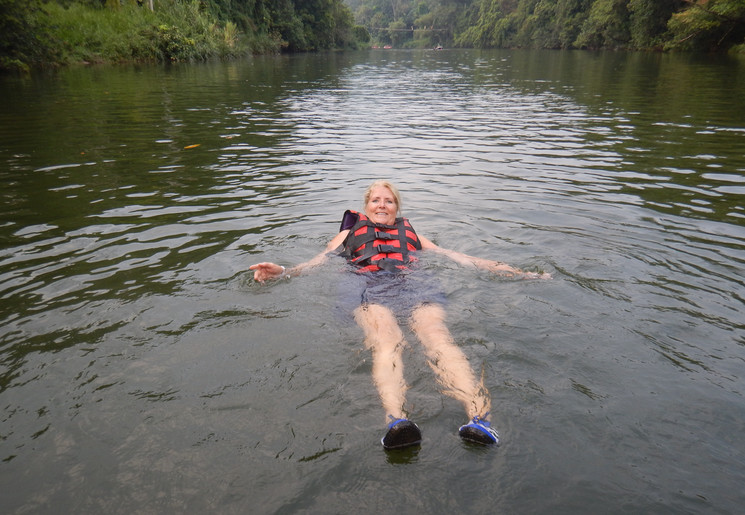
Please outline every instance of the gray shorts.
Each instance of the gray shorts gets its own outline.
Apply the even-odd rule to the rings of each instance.
[[[350,316],[358,306],[366,304],[377,304],[387,307],[399,318],[406,319],[410,317],[415,308],[423,304],[432,304],[445,305],[446,297],[439,283],[432,274],[421,270],[409,269],[398,272],[379,271],[362,273],[355,272],[344,276],[339,285],[340,309]]]

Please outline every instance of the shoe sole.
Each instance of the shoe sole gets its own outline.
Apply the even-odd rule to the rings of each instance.
[[[483,445],[499,445],[499,440],[494,441],[494,438],[481,430],[467,426],[466,426],[460,429],[459,434],[462,439],[466,441]]]
[[[417,425],[412,422],[407,420],[403,420],[389,429],[385,436],[381,439],[381,443],[386,450],[399,449],[412,446],[419,445],[422,440],[421,432]]]

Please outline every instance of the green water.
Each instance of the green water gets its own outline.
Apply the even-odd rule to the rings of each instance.
[[[745,63],[728,57],[610,53],[502,51],[379,51],[254,58],[249,61],[192,65],[70,68],[35,76],[0,78],[0,440],[0,507],[4,513],[337,513],[355,510],[384,513],[734,513],[744,503],[745,285]],[[299,279],[263,286],[252,283],[247,267],[265,259],[289,265],[311,258],[336,232],[344,209],[360,209],[364,187],[379,177],[392,179],[403,192],[404,212],[419,232],[445,247],[553,273],[553,281],[513,281],[466,269],[435,256],[421,256],[448,294],[448,325],[493,395],[493,418],[504,443],[496,450],[465,446],[456,434],[465,417],[458,403],[443,396],[412,334],[405,358],[410,413],[425,435],[418,451],[386,455],[380,445],[384,417],[370,377],[370,356],[342,300],[348,273],[337,260]]]

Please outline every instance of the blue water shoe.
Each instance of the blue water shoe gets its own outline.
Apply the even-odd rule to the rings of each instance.
[[[416,424],[404,418],[397,419],[391,415],[388,416],[393,420],[388,426],[388,431],[380,441],[385,449],[397,449],[420,444],[422,439],[421,431]]]
[[[477,415],[473,418],[471,422],[459,428],[459,435],[464,440],[485,445],[499,445],[499,435],[497,431],[491,427],[490,422]]]

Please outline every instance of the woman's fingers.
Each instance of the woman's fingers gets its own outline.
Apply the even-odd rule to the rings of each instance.
[[[261,282],[281,274],[282,270],[282,267],[273,263],[269,262],[262,262],[250,266],[248,270],[254,270],[254,280]]]

